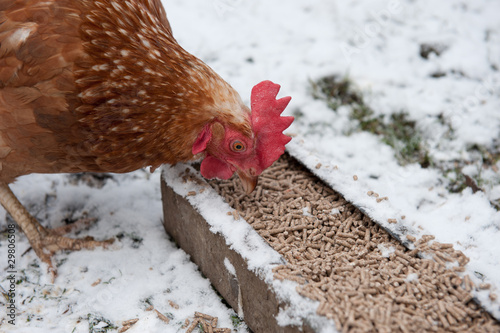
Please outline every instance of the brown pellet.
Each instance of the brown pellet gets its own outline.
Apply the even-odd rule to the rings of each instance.
[[[320,302],[316,313],[335,320],[338,331],[347,332],[465,332],[500,331],[500,325],[490,316],[473,302],[470,292],[476,288],[468,276],[460,277],[456,273],[463,270],[469,259],[459,251],[454,251],[452,244],[435,243],[433,235],[425,235],[418,239],[408,234],[405,238],[415,246],[414,250],[408,250],[341,196],[312,175],[299,164],[287,156],[283,156],[262,174],[264,180],[256,189],[255,194],[246,195],[235,180],[209,182],[268,243],[282,254],[287,263],[273,268],[275,279],[296,281],[298,294]],[[387,257],[383,257],[378,248],[379,244],[395,250]],[[381,202],[389,199],[369,190],[366,194]],[[447,263],[457,261],[458,267],[447,268]],[[432,256],[435,260],[418,258],[422,254]],[[396,218],[388,219],[388,223],[398,223]],[[415,274],[416,279],[409,279],[410,274]]]
[[[186,331],[186,333],[190,333],[193,332],[193,331],[196,327],[200,321],[199,317],[198,319],[197,317],[191,324]]]
[[[207,320],[211,320],[210,321],[215,318],[211,316],[204,313],[199,312],[195,312],[194,315],[197,318],[202,318]]]
[[[492,284],[486,283],[482,283],[480,284],[479,285],[479,289],[483,290],[488,289],[490,289],[491,285]]]
[[[200,324],[202,325],[203,331],[204,332],[209,333],[211,329],[212,333],[213,333],[213,330],[210,324],[209,326],[206,321],[200,320]],[[209,328],[210,326],[210,330]]]
[[[133,325],[139,321],[139,319],[137,318],[134,319],[126,320],[122,322],[122,325],[125,326],[129,326]]]
[[[179,305],[174,302],[170,300],[168,302],[171,307],[175,309],[179,309]]]
[[[414,236],[410,235],[406,235],[406,239],[410,241],[411,242],[415,242],[416,240],[416,238]]]
[[[154,311],[159,319],[168,324],[170,321],[170,319],[161,313],[157,310],[155,309]]]

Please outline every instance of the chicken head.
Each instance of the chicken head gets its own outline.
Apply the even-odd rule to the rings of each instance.
[[[286,97],[276,100],[280,86],[269,81],[263,81],[255,86],[252,90],[251,99],[251,106],[252,112],[248,116],[252,129],[252,137],[249,137],[235,127],[221,122],[216,119],[205,126],[193,145],[192,150],[194,155],[204,152],[205,157],[201,164],[201,174],[206,178],[228,179],[236,172],[242,182],[243,188],[247,193],[251,193],[257,185],[258,176],[267,168],[273,164],[285,151],[285,145],[292,139],[282,133],[294,121],[293,117],[281,117],[282,113],[292,98]]]

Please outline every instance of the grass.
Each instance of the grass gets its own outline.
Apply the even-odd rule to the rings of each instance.
[[[401,111],[388,116],[384,115],[377,115],[365,102],[361,93],[356,89],[348,78],[332,75],[320,79],[311,83],[313,97],[317,99],[323,100],[327,103],[328,107],[335,111],[341,106],[350,105],[350,111],[349,118],[357,124],[355,131],[365,131],[378,136],[380,140],[390,146],[395,150],[398,161],[403,165],[411,163],[418,163],[425,168],[429,166],[431,162],[429,155],[423,143],[422,137],[416,127],[415,121],[411,120],[406,112]]]
[[[484,176],[484,170],[491,169],[489,168],[496,170],[496,165],[500,159],[500,145],[489,147],[475,144],[468,147],[466,151],[473,157],[471,160],[455,160],[450,164],[440,168],[449,182],[447,188],[450,192],[459,193],[469,186],[473,192],[482,191],[487,187],[492,187],[500,184],[500,176],[495,179],[492,179]],[[461,169],[472,164],[477,166],[477,171],[471,175],[465,175]],[[489,200],[493,207],[500,211],[500,199],[495,200]]]
[[[232,316],[231,314],[231,319],[234,329],[236,329],[241,325],[242,321],[242,320],[238,315],[234,314]]]
[[[112,324],[110,320],[103,318],[105,317],[98,316],[90,313],[86,316],[89,322],[89,333],[105,333],[111,330],[117,330],[115,329],[119,328]],[[101,324],[105,322],[105,325]]]
[[[448,181],[448,190],[455,193],[460,192],[469,187],[474,191],[483,191],[485,187],[500,184],[500,177],[494,180],[483,178],[483,169],[496,168],[496,164],[500,159],[500,142],[492,147],[487,147],[479,145],[472,145],[466,149],[471,160],[459,160],[448,162],[436,162],[429,153],[423,134],[419,130],[415,121],[410,118],[407,112],[401,111],[395,112],[389,115],[378,115],[365,101],[362,94],[348,77],[343,77],[336,75],[330,75],[311,82],[311,93],[314,98],[325,102],[329,108],[336,112],[340,106],[349,106],[349,117],[354,126],[350,133],[361,131],[371,133],[379,137],[380,141],[392,147],[399,164],[404,165],[417,162],[423,168],[432,167],[437,168]],[[454,130],[451,124],[442,115],[437,117],[436,121],[447,128],[447,139],[453,140]],[[470,165],[477,165],[478,171],[472,175],[464,175],[463,168]],[[500,211],[500,200],[490,201],[496,209]]]

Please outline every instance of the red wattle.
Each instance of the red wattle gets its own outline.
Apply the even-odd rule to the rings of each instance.
[[[203,177],[210,179],[214,178],[223,179],[229,179],[233,175],[234,171],[231,166],[227,163],[219,159],[212,156],[207,156],[201,163],[200,171]]]

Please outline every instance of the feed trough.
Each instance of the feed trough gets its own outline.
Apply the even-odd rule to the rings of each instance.
[[[476,287],[464,272],[469,258],[449,244],[438,243],[429,235],[417,238],[409,232],[398,240],[315,176],[290,156],[285,155],[263,174],[254,193],[246,196],[237,179],[206,182],[192,166],[165,167],[163,175],[162,188],[165,218],[165,229],[188,254],[214,286],[254,332],[333,332],[338,331],[361,332],[377,331],[382,332],[452,331],[491,332],[500,330],[499,324],[474,301],[472,292]],[[387,200],[372,192],[375,200]]]

